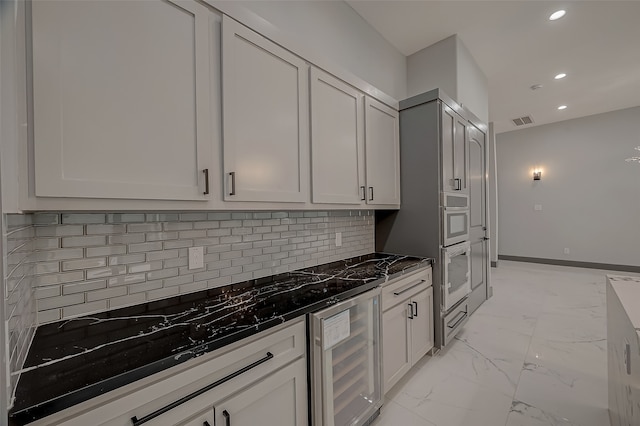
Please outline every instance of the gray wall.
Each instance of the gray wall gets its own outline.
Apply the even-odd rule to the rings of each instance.
[[[484,123],[488,123],[488,80],[469,51],[457,35],[452,35],[407,57],[407,96],[413,96],[436,88],[440,88],[457,102],[465,106]]]
[[[497,135],[497,163],[499,226],[499,254],[540,258],[640,266],[640,165],[623,161],[636,153],[634,147],[640,145],[640,107],[626,109]],[[536,165],[543,168],[542,181],[532,181],[532,170]],[[534,204],[542,204],[542,211],[534,211]],[[564,248],[569,248],[571,254],[564,254]]]
[[[242,1],[242,5],[270,22],[283,32],[288,34],[299,43],[308,47],[327,58],[396,99],[400,100],[406,98],[406,57],[396,49],[347,4],[341,1]]]

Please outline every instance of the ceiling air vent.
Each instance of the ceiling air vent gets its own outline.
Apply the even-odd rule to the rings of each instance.
[[[531,124],[533,123],[531,116],[523,116],[525,117],[521,117],[513,119],[512,120],[515,126],[521,126]]]

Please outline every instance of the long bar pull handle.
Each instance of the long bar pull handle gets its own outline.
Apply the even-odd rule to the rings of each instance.
[[[415,310],[414,317],[418,318],[418,309],[417,302],[413,301],[413,305],[415,306]]]
[[[236,173],[234,172],[230,172],[229,174],[231,182],[231,189],[229,195],[232,196],[236,195]]]
[[[369,187],[370,193],[370,197],[369,201],[373,201],[374,199],[374,189],[373,187]]]
[[[360,188],[362,192],[361,201],[365,201],[366,199],[366,187],[364,186],[360,186]]]
[[[450,325],[451,322],[447,324],[447,327],[453,329],[455,329],[459,324],[461,322],[467,317],[467,313],[466,311],[462,311],[460,312],[459,312],[456,319],[454,321],[456,322],[452,325]]]
[[[139,426],[179,406],[188,401],[201,395],[206,392],[262,364],[275,357],[271,352],[267,352],[264,357],[210,384],[186,396],[151,413],[139,419],[135,415],[131,419],[133,426]]]
[[[462,183],[460,178],[455,178],[454,181],[454,190],[461,190],[462,188]]]
[[[225,418],[225,426],[231,426],[230,414],[229,414],[227,410],[224,410],[222,413]]]
[[[410,314],[408,315],[411,315],[407,318],[412,319],[414,318],[413,311],[413,305],[410,303],[408,303],[408,305],[410,309]]]
[[[203,170],[205,183],[205,189],[203,194],[206,195],[208,195],[210,191],[209,174],[209,170],[208,168]]]
[[[409,285],[409,286],[402,290],[398,292],[393,292],[394,296],[398,296],[408,291],[425,282],[426,280],[423,279]]]

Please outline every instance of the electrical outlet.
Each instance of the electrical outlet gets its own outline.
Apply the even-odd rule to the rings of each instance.
[[[570,249],[568,248],[564,248],[564,254],[570,254]]]
[[[543,209],[541,204],[534,204],[534,210],[537,211],[542,211]]]
[[[342,245],[342,234],[341,232],[337,232],[335,235],[335,246],[337,247],[341,247]]]
[[[204,267],[204,261],[203,256],[204,252],[203,247],[191,247],[188,251],[188,269],[198,269]]]

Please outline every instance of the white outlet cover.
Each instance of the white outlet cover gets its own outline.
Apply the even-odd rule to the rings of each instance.
[[[198,269],[204,267],[204,261],[203,257],[204,253],[203,247],[190,247],[188,253],[188,269]]]
[[[335,246],[338,247],[342,246],[342,234],[341,232],[337,232],[335,236]]]
[[[537,211],[542,211],[543,209],[542,210],[542,205],[540,204],[535,204],[534,206],[534,210]]]

